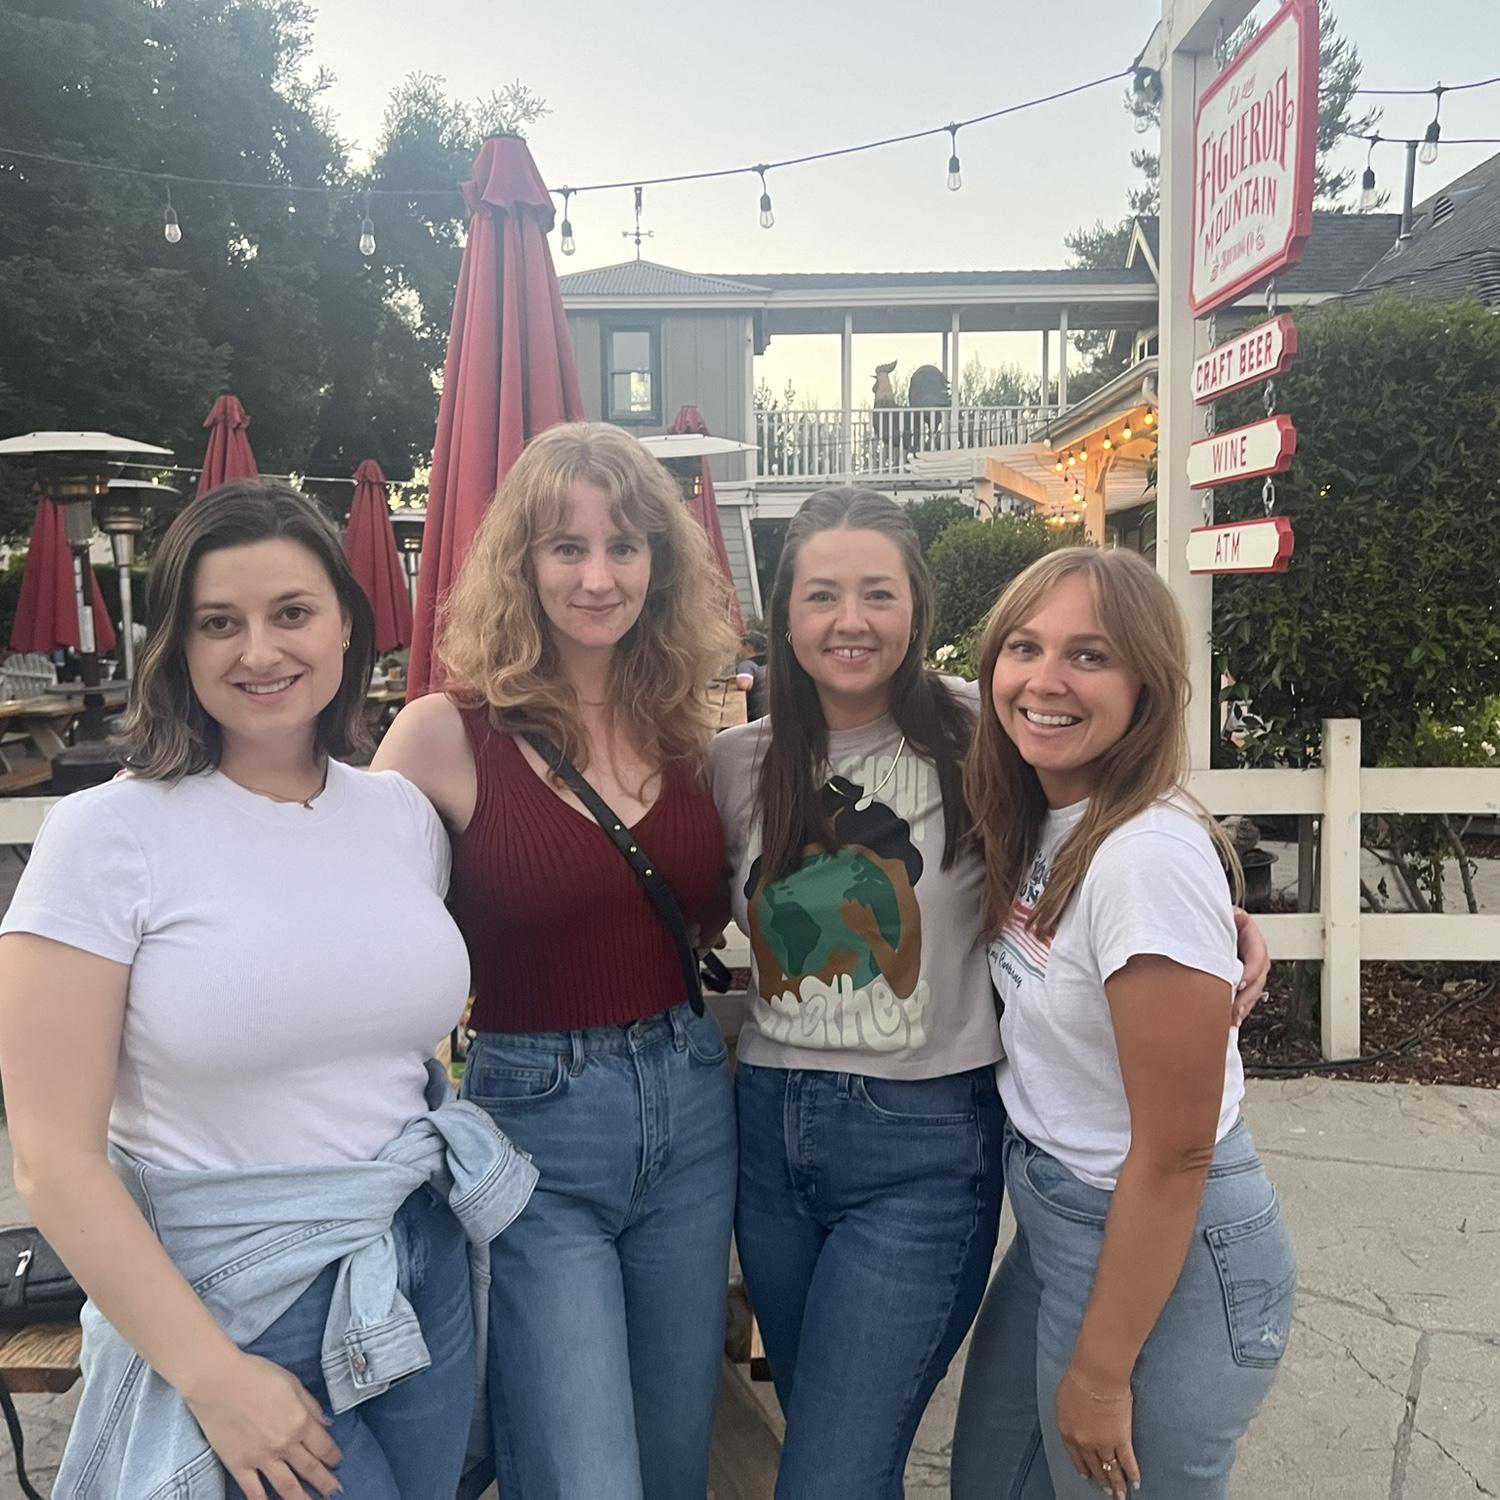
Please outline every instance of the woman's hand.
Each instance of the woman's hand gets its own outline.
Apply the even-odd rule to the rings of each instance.
[[[1056,1404],[1059,1429],[1066,1450],[1079,1474],[1095,1483],[1114,1500],[1127,1500],[1127,1485],[1138,1489],[1141,1480],[1132,1445],[1133,1398],[1127,1385],[1123,1392],[1099,1392],[1086,1382],[1081,1383],[1070,1366],[1058,1388]]]
[[[1244,971],[1232,1003],[1232,1022],[1238,1027],[1264,995],[1270,971],[1270,953],[1263,934],[1254,919],[1246,912],[1236,907],[1234,917],[1239,941],[1238,952]]]
[[[211,1446],[248,1500],[268,1500],[271,1494],[286,1500],[305,1500],[304,1482],[323,1497],[341,1494],[340,1482],[331,1471],[343,1458],[340,1450],[327,1431],[319,1404],[294,1376],[269,1360],[239,1352],[210,1381],[185,1399]]]

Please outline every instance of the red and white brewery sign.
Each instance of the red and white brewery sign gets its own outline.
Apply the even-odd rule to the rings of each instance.
[[[1228,482],[1284,472],[1289,468],[1296,449],[1296,431],[1291,416],[1279,414],[1254,423],[1212,435],[1190,444],[1187,465],[1190,488],[1197,489],[1213,487]]]
[[[1193,370],[1193,392],[1195,404],[1205,404],[1223,395],[1280,375],[1292,364],[1298,348],[1296,325],[1289,316],[1282,315],[1247,331],[1221,344],[1195,362]]]
[[[1233,301],[1281,269],[1297,262],[1311,230],[1317,135],[1319,68],[1319,17],[1317,0],[1289,0],[1202,96],[1196,113],[1190,302],[1196,318]]]
[[[1195,528],[1188,534],[1187,557],[1190,573],[1278,573],[1286,571],[1294,549],[1294,535],[1291,521],[1286,517],[1274,516],[1224,525]]]

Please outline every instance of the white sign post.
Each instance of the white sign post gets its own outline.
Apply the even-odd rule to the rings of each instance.
[[[1289,519],[1279,516],[1223,525],[1195,528],[1190,534],[1187,548],[1188,570],[1194,574],[1255,573],[1281,573],[1286,571],[1294,549],[1293,527]]]
[[[1192,249],[1189,292],[1195,318],[1235,301],[1282,268],[1296,262],[1311,231],[1318,113],[1319,17],[1316,0],[1289,0],[1203,94],[1195,116],[1195,188],[1192,200]]]
[[[1284,472],[1289,468],[1296,449],[1296,432],[1291,416],[1279,414],[1255,423],[1211,435],[1192,444],[1189,450],[1187,465],[1189,483],[1192,489],[1211,488],[1224,483]]]
[[[1298,348],[1296,325],[1289,316],[1281,315],[1224,342],[1196,361],[1193,370],[1193,391],[1195,404],[1204,404],[1224,395],[1280,375],[1293,363]]]

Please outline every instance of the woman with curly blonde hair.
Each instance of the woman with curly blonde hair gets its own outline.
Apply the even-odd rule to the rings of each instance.
[[[498,1479],[506,1496],[703,1500],[718,1377],[736,1166],[734,1107],[718,1024],[692,1005],[674,937],[619,848],[556,771],[556,750],[573,763],[670,889],[689,927],[707,919],[723,870],[723,833],[702,773],[711,730],[703,688],[734,652],[726,595],[706,542],[666,471],[629,435],[601,423],[555,426],[530,443],[491,504],[446,607],[440,647],[446,689],[408,705],[387,735],[375,764],[401,770],[430,796],[454,838],[452,910],[468,942],[474,980],[473,1041],[463,1091],[534,1157],[542,1182],[526,1214],[492,1248],[488,1382]]]

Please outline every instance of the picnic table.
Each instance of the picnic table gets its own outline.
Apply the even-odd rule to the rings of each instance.
[[[0,733],[12,729],[26,735],[44,758],[50,762],[66,747],[67,738],[82,713],[81,703],[70,702],[62,695],[45,694],[37,697],[0,702]]]

